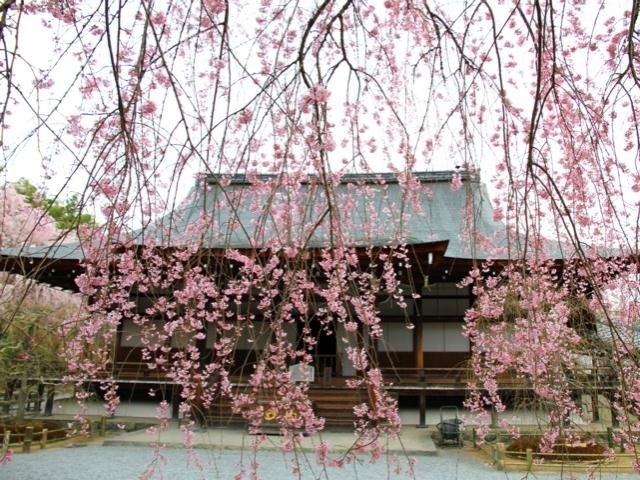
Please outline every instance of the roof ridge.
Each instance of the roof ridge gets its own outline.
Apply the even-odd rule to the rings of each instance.
[[[457,170],[417,171],[411,172],[416,179],[423,183],[450,182],[456,174],[460,175],[462,181],[466,181],[479,182],[479,174],[460,169]],[[340,178],[340,184],[363,182],[369,184],[392,183],[399,183],[398,174],[391,172],[383,172],[377,173],[373,172],[371,173],[349,173],[343,174]],[[224,173],[215,173],[204,176],[205,181],[209,184],[218,184],[222,178],[227,184],[248,185],[252,183],[251,177],[263,181],[271,179],[277,178],[279,174],[253,174],[250,176],[245,173],[226,174]],[[319,179],[319,176],[315,174],[308,174],[309,181],[299,182],[305,184],[314,179]]]

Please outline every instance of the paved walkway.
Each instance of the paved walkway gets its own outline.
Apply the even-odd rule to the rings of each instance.
[[[193,441],[196,448],[203,448],[221,450],[246,450],[257,437],[248,434],[244,428],[231,426],[223,428],[209,428],[203,431],[196,428]],[[436,455],[437,451],[428,429],[405,426],[402,431],[400,438],[381,439],[390,453],[404,455]],[[183,443],[183,436],[177,423],[171,422],[168,431],[153,436],[144,430],[118,434],[120,435],[105,438],[104,445],[117,446],[151,445],[158,442],[170,447],[181,447]],[[314,452],[321,441],[326,441],[333,453],[343,453],[355,445],[357,438],[353,431],[338,431],[329,429],[317,435],[303,438],[300,447],[302,451]],[[267,435],[267,442],[261,449],[271,451],[281,451],[281,437],[277,435]]]
[[[181,480],[220,480],[256,478],[260,480],[281,480],[294,478],[298,480],[367,480],[388,479],[445,480],[520,480],[524,478],[552,480],[565,479],[587,479],[583,472],[571,477],[571,472],[529,475],[521,472],[500,472],[486,465],[485,461],[477,459],[466,450],[444,449],[437,456],[417,457],[413,472],[408,468],[408,460],[405,456],[391,457],[385,456],[375,463],[371,463],[366,456],[359,457],[357,461],[341,468],[324,468],[316,463],[314,454],[288,454],[260,451],[255,456],[249,451],[244,452],[225,450],[196,450],[191,458],[184,449],[164,448],[157,457],[152,446],[126,447],[90,445],[82,448],[61,448],[16,455],[8,465],[0,465],[0,479],[15,480],[130,480],[139,479],[147,467],[148,479]],[[637,475],[595,473],[598,480],[625,480],[638,479]],[[250,476],[255,461],[256,477]],[[296,458],[300,473],[294,472]],[[234,477],[241,471],[246,472],[241,477]]]

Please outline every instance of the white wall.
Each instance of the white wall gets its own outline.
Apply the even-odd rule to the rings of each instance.
[[[423,350],[426,352],[468,352],[470,346],[468,338],[462,335],[463,322],[429,322],[423,324]]]
[[[383,352],[413,352],[413,330],[407,328],[406,324],[402,322],[382,322],[383,333],[383,337],[378,339],[377,346],[378,351]]]

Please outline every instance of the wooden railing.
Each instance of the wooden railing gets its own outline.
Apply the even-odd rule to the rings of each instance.
[[[397,380],[423,382],[434,378],[445,379],[451,379],[461,381],[472,378],[472,369],[465,367],[426,367],[422,368],[404,367],[386,367],[381,369],[387,378],[391,379],[393,376]]]
[[[33,426],[27,426],[23,432],[19,433],[6,430],[1,434],[2,442],[0,446],[0,457],[10,448],[22,447],[22,453],[30,453],[33,445],[39,445],[39,449],[44,449],[51,444],[64,441],[70,438],[68,434],[71,430],[67,427],[52,429],[44,428],[40,431],[34,431]],[[89,435],[103,437],[106,435],[107,423],[107,418],[103,416],[99,421],[92,422],[90,426]],[[65,435],[55,435],[63,432]]]
[[[463,366],[454,367],[426,367],[422,368],[404,367],[383,367],[382,370],[386,380],[406,389],[417,388],[452,390],[465,389],[468,382],[473,381],[474,373],[471,368]],[[100,377],[94,380],[113,377],[119,381],[167,382],[166,377],[162,372],[148,369],[146,362],[117,362],[114,366],[104,372]],[[570,381],[582,382],[596,380],[599,389],[611,389],[617,386],[615,372],[609,368],[577,368],[570,374]],[[341,368],[339,356],[334,354],[320,354],[314,356],[315,378],[317,383],[329,383],[335,377],[341,377]],[[510,372],[506,372],[497,378],[500,389],[509,390],[524,390],[532,388],[528,381]],[[243,377],[243,373],[239,372],[234,377]]]
[[[444,388],[453,388],[459,384],[462,388],[476,377],[471,367],[453,367],[445,368],[429,367],[421,368],[399,367],[388,367],[382,369],[386,379],[395,383],[404,385],[408,387],[414,386],[426,388],[440,386]],[[571,373],[571,379],[597,379],[600,390],[616,388],[615,373],[612,369],[575,368]],[[506,372],[497,376],[499,388],[507,390],[518,390],[531,388],[526,380],[512,372]]]
[[[2,450],[5,451],[9,448],[22,446],[22,452],[26,453],[30,453],[32,444],[39,444],[40,449],[45,449],[47,445],[67,439],[66,433],[69,429],[65,427],[53,430],[45,428],[38,432],[34,432],[33,427],[26,427],[24,433],[14,433],[9,430],[5,430],[3,434]],[[61,432],[65,432],[65,435],[61,437],[52,437],[52,435]]]

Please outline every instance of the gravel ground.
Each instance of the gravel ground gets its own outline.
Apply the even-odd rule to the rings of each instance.
[[[28,455],[16,455],[10,463],[0,467],[0,479],[17,480],[127,480],[139,478],[154,456],[151,447],[124,447],[89,445],[76,448],[60,448],[35,452]],[[300,478],[292,474],[291,463],[293,457],[271,452],[260,452],[257,459],[259,466],[259,479],[264,480],[298,478],[304,479],[371,480],[390,478],[408,478],[406,474],[395,475],[387,461],[383,460],[372,465],[367,459],[340,469],[331,468],[324,472],[316,464],[314,455],[306,457],[307,465],[302,465]],[[468,453],[450,449],[440,451],[438,456],[416,458],[415,478],[422,480],[445,480],[449,479],[474,480],[498,480],[581,478],[585,476],[571,477],[567,474],[537,474],[526,477],[524,473],[509,473],[499,472],[473,459]],[[183,449],[166,449],[161,452],[167,463],[159,462],[160,472],[148,478],[179,479],[231,479],[243,467],[250,471],[252,458],[250,454],[230,451],[196,450],[203,470],[195,469]],[[638,479],[637,475],[609,475],[595,477],[599,479]],[[243,480],[250,480],[248,474]],[[406,459],[401,464],[406,467]]]

